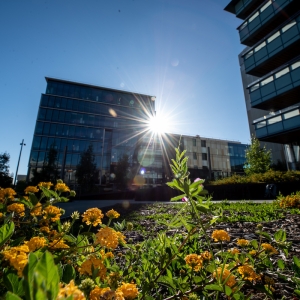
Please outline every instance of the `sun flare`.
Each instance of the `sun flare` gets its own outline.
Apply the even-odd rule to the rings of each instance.
[[[148,125],[150,131],[157,134],[162,134],[168,131],[168,123],[167,119],[157,116],[155,116],[150,118]]]

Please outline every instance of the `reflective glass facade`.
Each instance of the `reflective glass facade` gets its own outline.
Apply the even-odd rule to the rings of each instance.
[[[154,113],[154,98],[150,96],[75,83],[46,77],[47,83],[46,93],[41,95],[40,103],[29,162],[29,177],[32,170],[42,168],[49,150],[52,146],[58,151],[57,166],[60,172],[63,165],[66,167],[63,173],[71,177],[71,181],[75,183],[75,170],[80,158],[80,154],[92,143],[95,156],[95,161],[100,174],[109,174],[113,172],[114,167],[123,154],[128,154],[131,165],[134,170],[146,166],[150,172],[144,176],[147,182],[153,181],[158,182],[162,180],[162,159],[161,150],[158,143],[152,140],[150,134],[145,134],[146,122]]]

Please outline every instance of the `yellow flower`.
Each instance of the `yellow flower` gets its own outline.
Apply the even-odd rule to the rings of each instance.
[[[202,267],[203,263],[202,257],[200,255],[194,254],[190,254],[185,257],[186,264],[190,266],[189,267],[195,271],[199,271]]]
[[[214,230],[212,234],[212,238],[213,238],[215,242],[222,241],[230,241],[230,237],[228,233],[224,230]]]
[[[41,233],[42,232],[49,233],[50,231],[49,227],[48,226],[44,226],[40,228]]]
[[[14,200],[14,195],[15,197],[16,193],[12,188],[8,188],[2,189],[0,187],[0,202],[3,202],[5,199]]]
[[[50,182],[40,182],[38,185],[39,187],[43,187],[47,189],[51,189],[50,188],[53,184]]]
[[[97,208],[90,208],[82,215],[83,219],[82,221],[87,223],[85,224],[89,225],[91,224],[94,226],[98,226],[96,225],[102,224],[102,222],[101,220],[104,216],[101,210]]]
[[[72,280],[68,283],[70,284],[65,284],[64,288],[62,284],[60,284],[60,289],[58,294],[56,300],[63,300],[69,297],[69,296],[73,296],[72,299],[77,300],[84,300],[86,299],[83,292],[80,290],[78,288],[74,283],[74,280]]]
[[[79,269],[80,274],[92,276],[93,272],[92,271],[93,268],[94,270],[98,269],[98,275],[101,279],[105,279],[107,270],[103,263],[103,261],[93,256],[90,256],[89,258],[82,263]]]
[[[130,300],[134,299],[138,296],[139,292],[136,286],[136,284],[130,283],[125,283],[123,282],[121,286],[115,291],[118,292],[122,292],[123,295],[126,300]]]
[[[32,193],[36,193],[40,190],[35,186],[29,186],[27,187],[26,187],[25,191],[24,189],[25,194]]]
[[[96,244],[100,244],[103,247],[113,249],[117,248],[119,239],[118,235],[116,231],[108,227],[104,227],[106,228],[101,228],[96,235]]]
[[[278,251],[271,245],[267,243],[264,243],[261,245],[264,249],[265,253],[270,255],[274,254],[278,254]]]
[[[258,280],[260,279],[260,275],[256,274],[252,267],[248,265],[246,265],[238,267],[238,272],[241,274],[243,279],[250,281]]]
[[[2,252],[3,255],[5,260],[8,260],[10,264],[13,268],[17,270],[17,273],[19,277],[22,277],[23,273],[22,275],[23,270],[26,265],[28,261],[27,252],[28,254],[29,250],[28,246],[24,245],[19,246],[15,247],[14,247],[9,250],[6,250]]]
[[[112,209],[110,210],[106,213],[106,216],[111,219],[116,218],[117,218],[121,215],[113,209]]]
[[[118,237],[119,242],[123,244],[126,244],[125,238],[127,238],[120,232],[116,232],[116,233]]]
[[[30,241],[25,242],[25,243],[28,247],[30,252],[32,252],[36,251],[36,250],[44,247],[46,243],[46,239],[43,237],[34,237],[29,240]]]
[[[9,212],[13,212],[21,217],[25,215],[25,208],[24,204],[20,203],[14,203],[8,206],[7,207],[7,211]]]
[[[257,253],[257,251],[256,250],[253,250],[249,251],[249,253],[251,256],[255,256]]]
[[[4,214],[0,212],[0,219],[2,219],[4,215],[2,215]]]
[[[200,254],[202,255],[200,255],[202,259],[202,260],[206,261],[204,260],[211,260],[212,256],[210,252],[208,251],[204,251],[204,252]]]
[[[221,278],[222,283],[226,283],[224,284],[230,287],[232,287],[236,284],[236,280],[235,277],[229,270],[225,268],[220,267],[213,273],[213,277],[217,278],[217,280],[220,280]]]
[[[90,292],[90,300],[97,300],[101,299],[106,300],[125,300],[122,293],[119,293],[121,292],[111,290],[109,287],[103,288],[101,288],[97,286]]]
[[[53,222],[54,222],[60,219],[61,213],[60,209],[58,207],[50,205],[44,209],[42,213],[44,214],[43,218],[45,219],[49,219]]]
[[[57,183],[55,187],[55,191],[56,190],[60,192],[70,192],[70,190],[68,186],[67,187],[65,183]]]
[[[245,247],[249,245],[249,241],[245,239],[238,239],[237,241],[237,245],[242,246],[240,247]]]
[[[30,214],[33,216],[38,216],[42,215],[42,205],[41,203],[37,203],[31,210]]]
[[[70,247],[66,244],[64,242],[61,238],[61,240],[57,239],[53,240],[49,245],[49,248],[58,249],[66,249]]]
[[[234,255],[240,253],[240,251],[236,248],[232,248],[234,249],[230,249],[227,251]]]

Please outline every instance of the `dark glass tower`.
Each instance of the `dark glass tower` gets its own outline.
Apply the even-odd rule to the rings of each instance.
[[[32,169],[41,169],[45,162],[48,153],[51,147],[57,150],[57,168],[64,180],[75,184],[75,174],[80,155],[91,143],[94,151],[100,182],[103,175],[113,173],[114,167],[123,154],[128,154],[132,171],[139,173],[141,169],[146,168],[142,173],[146,183],[159,183],[162,179],[162,160],[161,149],[147,130],[147,122],[155,113],[155,97],[151,96],[78,83],[46,77],[47,84],[46,93],[41,95],[40,103],[29,161],[28,178],[32,176]]]

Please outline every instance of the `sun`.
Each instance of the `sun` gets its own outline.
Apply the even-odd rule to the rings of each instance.
[[[163,118],[159,116],[155,116],[151,117],[148,123],[148,127],[151,132],[158,134],[162,134],[168,131],[168,123],[167,119]]]

